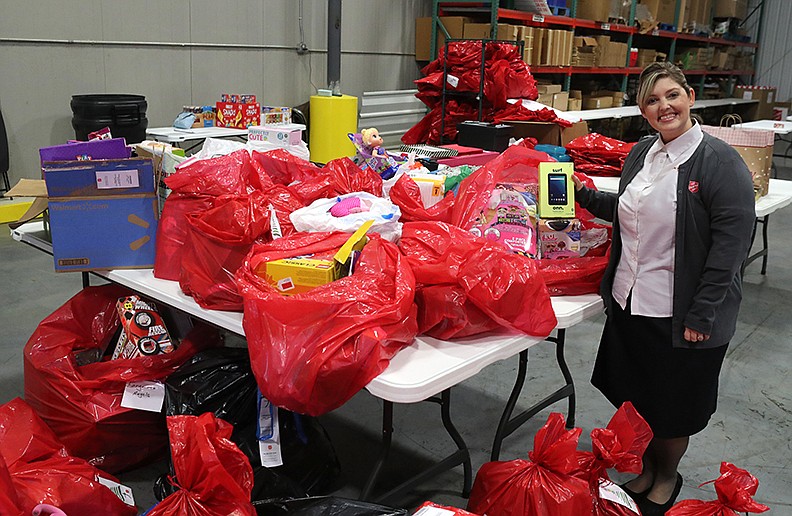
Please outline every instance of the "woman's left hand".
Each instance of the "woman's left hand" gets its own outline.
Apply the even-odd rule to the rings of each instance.
[[[685,326],[684,335],[684,339],[691,342],[702,342],[708,340],[710,336],[689,328]]]

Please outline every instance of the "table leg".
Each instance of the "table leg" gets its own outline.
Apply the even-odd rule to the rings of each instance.
[[[540,411],[558,401],[568,397],[568,414],[566,424],[567,428],[573,428],[575,420],[575,392],[573,378],[565,361],[564,353],[565,335],[565,329],[558,329],[555,337],[549,337],[545,340],[556,343],[556,359],[565,381],[565,385],[531,407],[516,416],[512,417],[514,408],[523,388],[527,369],[528,357],[528,349],[519,354],[519,365],[516,381],[505,407],[494,439],[491,456],[491,461],[498,461],[502,445],[502,441]]]
[[[89,272],[82,272],[82,284],[83,288],[90,286],[90,279]]]
[[[763,246],[761,250],[747,257],[742,267],[743,274],[748,265],[760,257],[763,257],[762,264],[761,274],[765,276],[767,267],[769,252],[769,240],[768,236],[769,222],[769,214],[755,220],[751,238],[751,248],[755,240],[758,224],[762,223],[762,242]]]
[[[472,485],[472,466],[469,451],[461,435],[452,423],[450,415],[450,388],[441,393],[440,398],[434,397],[424,400],[435,402],[440,405],[443,425],[451,438],[457,446],[457,450],[425,470],[380,496],[373,501],[380,503],[410,490],[433,477],[439,472],[451,469],[459,465],[463,466],[464,476],[462,494],[465,498],[469,496]],[[393,428],[392,424],[393,416],[393,402],[385,401],[383,416],[382,447],[380,455],[360,495],[360,499],[369,500],[378,480],[385,462],[389,454],[392,441]]]

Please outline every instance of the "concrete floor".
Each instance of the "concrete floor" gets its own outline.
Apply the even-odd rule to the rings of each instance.
[[[731,462],[753,473],[760,481],[756,500],[771,506],[771,514],[792,514],[792,429],[792,395],[790,339],[792,322],[792,206],[772,214],[770,223],[771,253],[766,277],[760,274],[760,262],[755,262],[747,268],[744,284],[744,297],[737,333],[731,344],[721,378],[719,407],[706,430],[692,438],[690,448],[681,465],[684,485],[680,498],[715,499],[713,484],[699,485],[718,477],[721,460]],[[0,234],[0,283],[2,287],[0,318],[0,404],[23,395],[22,348],[40,320],[53,311],[81,288],[80,274],[54,274],[50,256],[12,240],[5,229]],[[452,418],[471,450],[474,473],[488,460],[495,428],[516,374],[517,357],[491,365],[475,377],[452,389]],[[364,391],[338,410],[321,418],[333,441],[342,464],[344,486],[338,494],[353,497],[365,481],[377,454],[382,402]],[[454,447],[440,424],[439,408],[434,404],[396,405],[394,447],[382,488],[421,465],[449,454]],[[593,428],[605,426],[615,409],[588,383],[604,318],[600,316],[568,329],[566,356],[577,385],[577,425],[584,429],[579,448],[590,450],[588,435]],[[560,375],[555,364],[553,345],[548,343],[532,348],[527,380],[520,406],[528,406],[559,386]],[[460,467],[430,479],[413,494],[389,501],[389,505],[412,508],[427,500],[465,508],[466,500],[461,497],[462,471]],[[122,481],[133,488],[139,507],[145,509],[156,503],[150,485],[165,469],[163,462],[121,475]],[[550,410],[545,410],[505,441],[501,459],[525,458],[533,445],[533,434],[544,423]],[[778,178],[792,179],[792,168],[781,167]],[[565,413],[566,404],[562,402],[551,408]]]

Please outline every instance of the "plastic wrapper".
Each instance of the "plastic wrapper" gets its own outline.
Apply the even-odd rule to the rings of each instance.
[[[240,150],[228,155],[210,159],[194,161],[178,169],[176,173],[165,179],[165,183],[172,191],[165,202],[157,230],[154,277],[175,281],[179,280],[181,259],[184,255],[184,245],[187,235],[186,217],[191,213],[198,212],[211,207],[213,198],[226,194],[240,195],[247,193],[251,178],[255,173],[248,151]]]
[[[479,516],[463,509],[437,504],[430,501],[422,503],[412,516]]]
[[[508,516],[536,514],[559,516],[578,516],[591,514],[592,502],[588,482],[572,475],[576,467],[576,449],[581,429],[566,430],[563,415],[551,412],[547,422],[534,436],[534,450],[529,453],[529,460],[518,459],[512,461],[490,462],[481,466],[474,482],[467,509],[475,513]]]
[[[677,503],[666,512],[666,516],[736,516],[742,513],[760,513],[768,511],[769,507],[752,500],[758,488],[758,480],[747,471],[727,462],[721,462],[720,477],[713,481],[717,495],[717,500],[706,501],[698,500],[684,500]]]
[[[369,231],[380,234],[384,239],[393,242],[397,241],[401,234],[402,225],[399,221],[401,214],[399,207],[388,200],[371,194],[367,192],[355,192],[327,199],[317,199],[308,206],[299,209],[291,213],[290,219],[296,230],[302,232],[324,232],[341,231],[349,233],[353,233],[364,223],[369,220],[375,221]],[[356,198],[367,205],[367,210],[336,217],[331,214],[330,209],[339,202],[351,198]]]
[[[261,189],[262,183],[266,183],[268,178],[276,184],[286,185],[303,182],[310,181],[318,177],[322,176],[322,169],[310,162],[298,158],[284,150],[275,150],[268,152],[259,152],[255,151],[251,153],[252,161],[262,166],[262,169],[266,176],[259,180],[259,185],[253,185]],[[262,176],[259,172],[258,176]]]
[[[499,244],[494,244],[450,224],[430,222],[405,223],[400,247],[415,275],[420,290],[428,289],[415,299],[419,304],[420,332],[444,339],[470,335],[495,328],[492,322],[499,326],[537,336],[548,336],[557,323],[548,292],[532,259],[511,252]]]
[[[447,194],[439,202],[428,208],[425,207],[421,197],[421,192],[419,186],[407,174],[403,174],[395,183],[389,192],[391,202],[398,206],[401,212],[401,219],[403,222],[422,221],[428,221],[449,222],[453,208],[454,200],[454,194]]]
[[[80,515],[95,514],[129,516],[137,515],[137,509],[124,503],[115,494],[95,478],[99,476],[115,482],[115,478],[97,469],[86,461],[69,455],[67,451],[54,434],[25,401],[17,398],[0,407],[0,514],[14,516],[21,514],[29,515],[37,505],[45,503],[59,508],[68,514]]]
[[[163,380],[200,349],[220,345],[221,341],[218,332],[205,325],[196,326],[172,353],[96,362],[78,366],[74,353],[96,349],[101,357],[120,324],[116,306],[117,299],[133,294],[120,286],[110,285],[85,288],[41,322],[24,347],[24,378],[25,398],[74,456],[87,460],[104,471],[112,473],[134,468],[164,456],[167,449],[167,436],[163,414],[121,407],[122,395],[128,382]]]
[[[258,516],[396,516],[406,516],[408,512],[404,509],[394,508],[365,501],[330,496],[326,497],[315,497],[287,500],[265,500],[254,503]]]
[[[166,415],[198,415],[209,411],[234,426],[231,439],[248,458],[255,468],[261,465],[260,453],[256,436],[257,414],[257,384],[252,372],[247,348],[215,348],[198,353],[182,366],[166,380]],[[272,484],[267,491],[269,497],[291,495],[295,486],[304,494],[319,495],[328,493],[340,474],[340,464],[328,434],[317,419],[280,409],[280,440],[283,465],[265,469],[274,473],[269,480]],[[257,478],[267,473],[255,473]]]
[[[254,516],[256,512],[250,501],[253,484],[253,471],[246,457],[229,439],[233,426],[209,413],[198,416],[168,416],[168,427],[171,445],[171,451],[176,477],[173,481],[179,488],[176,492],[167,497],[148,512],[148,516]]]
[[[578,470],[572,474],[588,482],[594,502],[592,514],[596,516],[634,516],[640,512],[624,491],[610,481],[607,470],[613,468],[620,472],[640,474],[642,470],[642,457],[653,436],[650,427],[638,413],[630,402],[626,402],[619,408],[605,428],[596,428],[591,432],[592,452],[578,452]],[[603,494],[603,490],[610,491]]]
[[[319,415],[339,407],[385,369],[393,355],[414,339],[417,331],[416,309],[414,303],[415,277],[396,246],[374,234],[363,249],[353,274],[296,296],[285,297],[253,271],[269,260],[337,250],[349,238],[347,233],[305,233],[282,238],[271,243],[255,246],[237,274],[237,282],[244,299],[243,325],[247,338],[253,370],[263,395],[275,405],[302,414]]]

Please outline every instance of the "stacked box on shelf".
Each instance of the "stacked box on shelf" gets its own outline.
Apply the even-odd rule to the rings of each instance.
[[[598,65],[598,44],[595,37],[578,36],[573,38],[573,46],[571,64],[576,67],[594,67]]]
[[[747,0],[714,0],[713,17],[718,18],[735,18],[744,19],[747,13]]]
[[[527,64],[531,65],[535,64],[533,61],[533,56],[534,40],[535,28],[533,27],[526,26],[522,28],[523,56],[523,61]]]
[[[685,22],[690,14],[690,0],[680,0],[679,13],[679,19],[675,22],[675,17],[677,0],[641,0],[640,3],[646,6],[652,14],[656,21],[664,24],[673,25],[681,32],[685,26]]]
[[[575,16],[581,19],[585,19],[602,22],[607,22],[610,16],[611,4],[611,0],[588,0],[584,2],[578,1]]]
[[[570,90],[568,93],[568,111],[578,111],[582,109],[582,90]]]
[[[418,61],[429,61],[434,57],[430,55],[431,49],[432,17],[424,17],[422,18],[417,18],[415,24],[415,59]],[[448,32],[451,39],[459,39],[463,37],[465,23],[473,22],[470,18],[457,16],[444,16],[438,18]],[[445,36],[442,31],[438,28],[437,32],[436,47],[438,53],[445,43]]]
[[[540,34],[541,42],[539,49],[539,62],[534,64],[550,66],[569,66],[571,63],[572,50],[574,34],[573,31],[564,30],[542,29],[537,29]],[[535,30],[534,41],[534,47],[536,51],[538,42]]]

